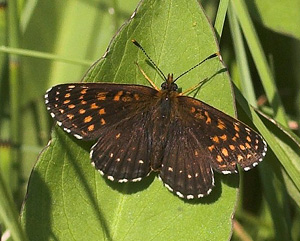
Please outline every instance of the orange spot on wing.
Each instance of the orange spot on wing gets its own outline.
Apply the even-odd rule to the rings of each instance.
[[[211,119],[207,111],[204,112],[204,113],[207,118],[206,120],[206,124],[210,124],[211,123]]]
[[[215,147],[215,145],[212,145],[208,147],[209,151],[212,152]]]
[[[114,96],[113,100],[115,101],[119,101],[121,96],[123,95],[123,91],[118,91],[118,93]]]
[[[222,154],[227,157],[229,154],[227,149],[226,148],[222,148]]]
[[[90,107],[92,109],[96,109],[100,107],[96,104],[96,103],[92,103]]]
[[[87,90],[86,88],[84,89],[82,89],[80,93],[83,95],[86,94]]]
[[[67,114],[68,119],[71,120],[75,117],[74,116],[73,114]]]
[[[69,106],[68,104],[68,108],[72,109],[76,107],[75,106],[74,104],[70,104]]]
[[[106,114],[105,109],[106,108],[103,108],[99,110],[99,114],[102,115]]]
[[[219,143],[219,138],[217,136],[213,136],[215,137],[212,137],[212,139],[215,143]]]
[[[79,112],[79,114],[83,114],[87,111],[84,109],[80,109]]]
[[[92,125],[88,126],[88,131],[93,131],[95,126],[94,125],[93,123]]]
[[[101,125],[105,125],[106,123],[106,122],[102,117],[101,119],[100,122],[101,120]]]
[[[97,99],[101,101],[106,100],[106,96],[108,92],[99,92],[97,95]]]
[[[238,161],[239,162],[243,160],[243,156],[241,155],[237,155]]]
[[[92,116],[88,116],[84,118],[84,123],[87,123],[91,121],[92,120]]]
[[[225,129],[226,129],[226,125],[225,124],[222,120],[218,119],[218,123],[217,127],[222,130]]]
[[[217,155],[216,160],[218,160],[216,161],[220,163],[223,162],[223,158],[219,155]]]
[[[239,127],[236,125],[234,125],[234,129],[238,132],[240,131]]]
[[[227,135],[225,134],[221,135],[223,136],[218,136],[224,141],[228,140],[227,139]]]

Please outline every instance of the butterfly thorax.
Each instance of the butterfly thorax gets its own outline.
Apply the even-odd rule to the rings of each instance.
[[[156,104],[154,108],[152,119],[153,119],[152,142],[151,158],[151,165],[152,169],[158,171],[161,167],[161,163],[162,159],[165,154],[164,152],[166,144],[166,140],[168,139],[168,134],[169,127],[177,118],[177,110],[176,110],[178,102],[177,98],[179,95],[178,91],[178,87],[173,81],[173,74],[169,74],[167,79],[161,86],[161,90],[157,94],[157,100]]]

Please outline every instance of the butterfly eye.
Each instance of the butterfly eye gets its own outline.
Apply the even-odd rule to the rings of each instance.
[[[171,85],[171,90],[173,91],[177,91],[178,89],[178,88],[177,84],[173,83]]]
[[[167,82],[163,82],[161,86],[162,90],[168,90],[169,89],[171,91],[177,91],[178,89],[178,88],[177,84],[173,83],[170,83],[170,87],[169,84]]]
[[[162,91],[163,90],[165,90],[169,87],[168,86],[167,82],[163,82],[161,86]]]

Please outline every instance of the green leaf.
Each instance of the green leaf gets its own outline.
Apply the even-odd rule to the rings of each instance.
[[[28,189],[28,193],[22,216],[22,221],[30,240],[154,240],[227,240],[231,235],[232,224],[231,220],[237,198],[237,175],[227,176],[216,174],[216,186],[209,196],[198,200],[188,201],[183,200],[168,191],[154,174],[137,183],[121,184],[111,182],[102,177],[89,163],[89,150],[92,144],[77,140],[64,132],[59,128],[55,128],[51,143],[41,155],[32,173]],[[197,1],[186,0],[177,2],[171,1],[146,0],[140,4],[134,16],[118,33],[113,40],[105,57],[94,64],[85,75],[83,81],[98,82],[136,83],[149,85],[134,63],[136,61],[153,81],[160,87],[162,80],[155,70],[148,64],[142,52],[130,41],[135,38],[143,47],[165,74],[174,73],[175,77],[218,50],[213,30]],[[228,76],[219,60],[215,58],[206,62],[176,82],[184,90],[195,85],[206,78],[211,78],[193,95],[233,116],[234,109],[230,83]]]
[[[263,119],[264,123],[269,130],[272,130],[272,132],[268,133],[266,138],[270,138],[270,146],[284,169],[280,168],[276,165],[272,164],[274,169],[283,176],[287,190],[289,194],[294,200],[296,204],[300,207],[300,152],[300,142],[299,137],[295,135],[292,131],[276,122],[265,115],[261,113],[264,118]]]
[[[294,38],[300,39],[299,23],[300,21],[300,4],[299,0],[289,0],[288,2],[279,0],[265,0],[263,1],[257,0],[253,1],[247,1],[247,4],[250,10],[252,16],[259,22],[268,28],[272,29],[272,30],[286,35],[296,37]]]

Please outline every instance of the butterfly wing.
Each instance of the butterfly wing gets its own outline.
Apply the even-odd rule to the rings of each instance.
[[[237,163],[246,171],[257,165],[263,158],[266,154],[267,146],[262,137],[249,127],[243,123],[208,105],[196,99],[185,96],[178,96],[178,103],[179,113],[185,116],[186,119],[194,119],[188,123],[193,123],[191,127],[201,149],[205,153],[209,152],[205,162],[209,162],[213,169],[224,174],[227,174],[237,172]]]
[[[115,125],[105,129],[105,131],[100,133],[97,143],[92,147],[90,155],[95,167],[99,170],[102,175],[106,176],[109,180],[121,182],[134,181],[138,181],[150,173],[150,158],[151,142],[149,142],[149,119],[151,116],[146,108],[145,110],[135,115],[128,119],[121,121]]]
[[[114,84],[104,83],[77,83],[75,84],[64,84],[55,86],[48,90],[45,96],[45,100],[47,108],[51,115],[64,130],[79,139],[90,140],[97,139],[105,129],[124,119],[129,118],[137,111],[138,106],[144,106],[142,102],[148,103],[149,99],[158,92],[154,89],[149,87],[137,85]],[[135,105],[138,101],[139,105]]]
[[[210,162],[207,158],[208,151],[204,149],[199,143],[194,134],[192,129],[180,118],[170,124],[170,126],[166,146],[163,157],[160,173],[160,177],[168,189],[182,198],[192,199],[195,198],[199,198],[210,193],[214,184],[214,177]]]

